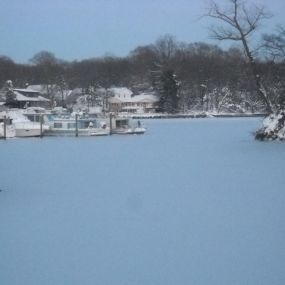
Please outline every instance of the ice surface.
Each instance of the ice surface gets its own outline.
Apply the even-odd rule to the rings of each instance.
[[[80,138],[67,138],[19,139],[0,141],[0,256],[0,285],[53,285],[58,284],[75,285],[100,284],[109,285],[146,284],[165,285],[169,284],[222,285],[236,284],[283,285],[285,281],[285,225],[284,221],[285,211],[284,170],[285,162],[284,142],[256,142],[252,134],[261,124],[261,119],[197,119],[171,120],[144,120],[148,130],[145,135]]]

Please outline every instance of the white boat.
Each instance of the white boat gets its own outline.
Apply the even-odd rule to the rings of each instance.
[[[110,124],[111,126],[111,133],[114,134],[143,134],[146,132],[146,128],[143,126],[139,120],[138,121],[134,121],[133,119],[128,118],[116,117],[112,117],[111,120]]]
[[[49,130],[49,126],[45,124],[41,124],[40,122],[33,122],[31,121],[24,115],[22,110],[12,110],[8,112],[10,118],[13,120],[13,124],[15,128],[16,136],[17,137],[37,137],[43,135],[45,131]]]
[[[53,118],[50,122],[50,130],[46,131],[45,135],[52,136],[103,136],[110,134],[110,129],[105,122],[105,121],[93,118],[89,119],[85,118],[80,118],[76,120],[75,118]]]
[[[16,137],[37,137],[43,135],[46,130],[49,129],[47,126],[43,126],[41,132],[41,127],[39,123],[31,122],[18,122],[14,123],[16,133]]]

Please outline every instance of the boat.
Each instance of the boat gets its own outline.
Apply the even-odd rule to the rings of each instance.
[[[111,129],[111,133],[114,134],[144,134],[146,131],[146,129],[139,120],[137,121],[134,120],[130,118],[122,117],[111,117],[110,121]]]
[[[38,137],[44,135],[44,132],[49,129],[49,127],[45,125],[44,125],[41,130],[41,127],[39,123],[32,122],[28,122],[18,122],[14,123],[16,133],[16,137]]]
[[[45,129],[44,135],[51,136],[104,136],[110,134],[110,130],[106,123],[104,119],[89,117],[89,115],[84,113],[68,113],[65,109],[51,110],[46,110],[42,108],[34,108],[28,108],[22,113],[31,121],[36,122],[40,122],[42,121],[44,125],[48,126],[48,129]]]
[[[95,118],[80,118],[76,119],[71,117],[67,118],[59,118],[55,117],[49,122],[50,128],[44,135],[51,136],[104,136],[110,134],[110,129],[107,125],[104,120],[102,120]]]
[[[49,126],[39,121],[30,121],[24,114],[22,110],[10,110],[8,113],[10,118],[12,119],[12,122],[14,126],[15,130],[16,137],[38,137],[43,135],[45,131],[49,130]]]

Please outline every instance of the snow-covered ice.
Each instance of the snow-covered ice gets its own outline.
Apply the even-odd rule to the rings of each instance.
[[[56,284],[77,285],[101,284],[112,285],[143,285],[147,284],[164,285],[180,284],[211,285],[245,284],[272,285],[283,285],[285,281],[285,225],[284,221],[285,211],[284,171],[285,161],[284,142],[262,143],[253,139],[252,133],[261,125],[261,118],[237,119],[183,119],[145,120],[148,131],[144,136],[112,136],[96,138],[52,138],[0,141],[0,246],[0,285],[52,285]]]

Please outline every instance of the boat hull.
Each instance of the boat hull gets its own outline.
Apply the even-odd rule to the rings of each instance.
[[[10,125],[6,126],[6,138],[14,138],[16,136],[16,132],[14,127],[13,125]],[[4,138],[4,127],[2,123],[0,126],[0,138]]]
[[[129,134],[144,134],[146,130],[145,128],[130,128],[126,129],[122,128],[123,129],[117,128],[118,129],[114,128],[116,129],[112,129],[112,134],[122,134],[120,135]]]
[[[78,136],[105,136],[110,134],[110,131],[107,129],[78,129]],[[76,130],[74,129],[61,129],[51,128],[51,129],[45,132],[45,136],[76,136]]]
[[[24,128],[26,129],[16,129],[16,137],[37,137],[41,135],[41,131],[40,129],[32,128],[34,129],[28,128]]]
[[[37,137],[41,136],[41,132],[42,132],[42,136],[44,132],[49,129],[49,126],[43,124],[42,127],[40,123],[34,122],[16,122],[14,124],[16,132],[16,137]]]

